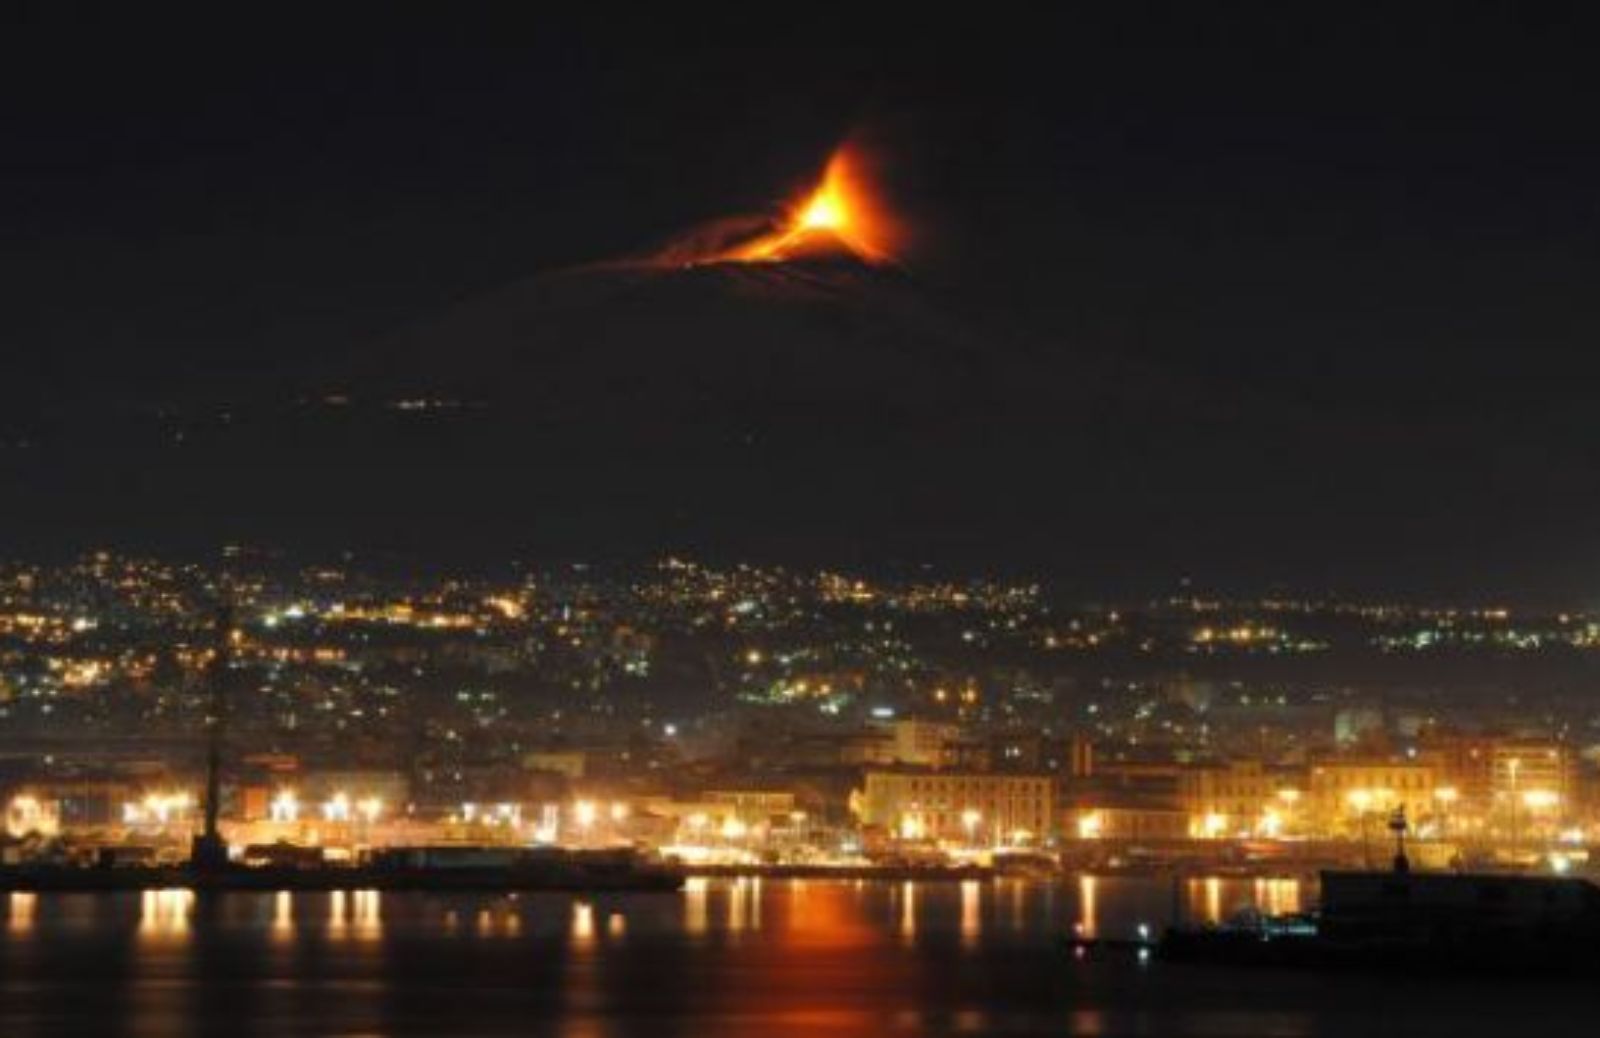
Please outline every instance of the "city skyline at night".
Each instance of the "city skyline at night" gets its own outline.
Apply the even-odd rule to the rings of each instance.
[[[1600,938],[1600,446],[1594,427],[1600,228],[1597,27],[1576,7],[1386,5],[712,8],[348,2],[318,5],[11,5],[0,21],[0,1035],[764,1035],[1589,1035]]]

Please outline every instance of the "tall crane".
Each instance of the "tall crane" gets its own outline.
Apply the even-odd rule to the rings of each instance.
[[[235,632],[233,609],[226,601],[218,608],[214,629],[215,643],[208,679],[208,700],[205,723],[207,741],[206,780],[204,799],[204,830],[193,841],[190,864],[196,871],[214,871],[226,868],[229,862],[227,845],[220,832],[219,820],[221,793],[221,743],[224,731],[227,706],[226,685],[229,679]]]

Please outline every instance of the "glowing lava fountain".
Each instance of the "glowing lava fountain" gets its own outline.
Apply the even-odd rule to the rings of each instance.
[[[790,208],[779,227],[752,240],[740,243],[714,258],[720,262],[777,262],[843,250],[868,263],[892,262],[898,234],[893,220],[877,199],[862,155],[846,145],[831,156],[818,186],[798,204]]]

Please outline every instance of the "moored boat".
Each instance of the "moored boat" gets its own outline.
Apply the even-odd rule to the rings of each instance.
[[[1239,918],[1221,926],[1171,927],[1157,946],[1157,956],[1168,960],[1244,965],[1396,970],[1411,972],[1480,970],[1531,973],[1567,972],[1600,969],[1600,887],[1582,878],[1501,874],[1417,873],[1400,868],[1394,871],[1330,871],[1321,873],[1321,904],[1314,916]]]

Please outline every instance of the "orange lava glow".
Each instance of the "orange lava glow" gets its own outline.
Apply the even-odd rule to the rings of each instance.
[[[897,236],[892,218],[876,198],[863,157],[847,145],[836,151],[829,161],[818,186],[810,194],[789,210],[783,223],[773,231],[735,246],[716,258],[720,261],[749,262],[781,262],[814,253],[843,249],[861,259],[875,263],[892,261]]]

